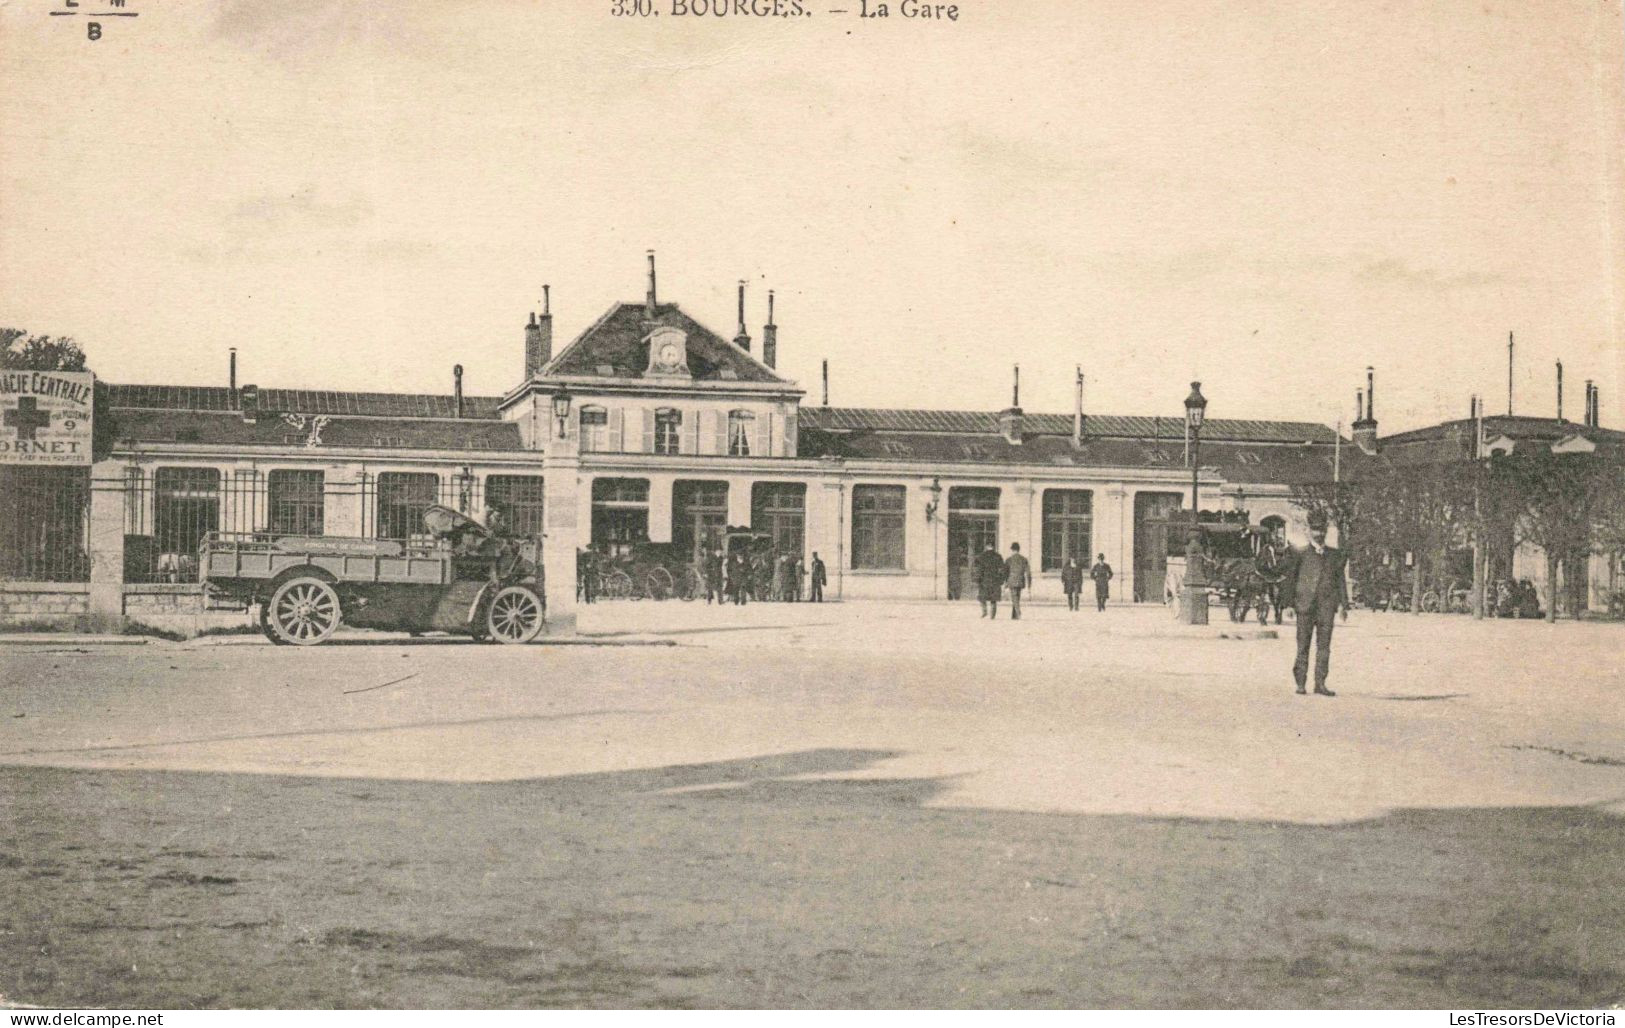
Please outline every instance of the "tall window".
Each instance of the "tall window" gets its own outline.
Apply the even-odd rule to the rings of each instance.
[[[377,476],[377,511],[375,537],[383,539],[407,539],[423,533],[423,516],[428,507],[438,503],[439,478],[433,473],[416,473],[386,472]]]
[[[728,484],[724,482],[678,480],[673,483],[672,518],[672,541],[686,553],[696,557],[704,550],[710,550],[720,546],[726,529],[728,497]]]
[[[653,452],[657,454],[676,455],[680,452],[680,440],[682,425],[682,411],[670,408],[662,408],[654,411],[653,440]]]
[[[515,475],[493,475],[486,478],[486,506],[500,513],[506,524],[508,531],[517,536],[540,537],[544,530],[544,497],[542,476]]]
[[[1086,565],[1090,563],[1092,543],[1092,493],[1087,490],[1052,489],[1044,491],[1042,522],[1042,570],[1059,570],[1071,557],[1076,557]]]
[[[904,486],[872,485],[855,485],[853,489],[852,528],[852,568],[857,569],[903,569],[905,565],[905,525],[906,491]]]
[[[649,483],[647,479],[616,478],[595,479],[592,485],[592,544],[614,554],[626,554],[634,544],[648,541]]]
[[[154,476],[154,545],[160,557],[160,567],[165,570],[166,560],[183,580],[189,578],[189,570],[183,563],[196,559],[204,535],[219,530],[220,508],[220,472],[212,468],[166,467],[157,469]]]
[[[755,417],[750,411],[736,410],[728,413],[728,454],[732,456],[751,456],[751,436],[755,427]]]
[[[317,470],[277,469],[268,474],[269,531],[278,534],[320,536],[324,529],[324,472]]]
[[[754,484],[752,492],[752,529],[769,534],[776,552],[800,556],[804,552],[806,486],[802,483],[763,482]]]
[[[583,452],[607,450],[608,434],[608,412],[603,406],[587,405],[579,409],[580,447]]]

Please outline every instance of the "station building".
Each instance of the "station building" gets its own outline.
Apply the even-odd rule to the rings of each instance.
[[[161,614],[199,609],[193,556],[204,533],[214,531],[406,538],[418,531],[423,508],[438,502],[477,515],[498,509],[516,530],[544,535],[549,582],[573,582],[577,548],[614,552],[648,540],[698,551],[731,525],[768,532],[780,550],[820,555],[829,570],[829,598],[946,598],[972,594],[963,577],[970,557],[991,542],[1003,553],[1018,542],[1034,563],[1036,596],[1060,595],[1059,570],[1066,558],[1104,556],[1116,571],[1116,601],[1163,603],[1168,534],[1189,511],[1193,475],[1183,418],[1128,416],[1084,409],[1081,386],[1072,413],[1028,413],[1018,401],[997,412],[850,408],[809,404],[804,389],[777,372],[778,340],[771,301],[758,345],[745,326],[742,286],[737,332],[727,339],[656,295],[652,256],[644,300],[615,303],[568,344],[555,349],[551,308],[530,314],[516,343],[516,385],[503,396],[463,396],[458,368],[452,394],[357,393],[227,386],[111,385],[107,391],[116,440],[110,456],[94,465],[84,529],[85,583],[51,583],[65,576],[30,572],[25,552],[7,557],[2,616],[27,616],[48,595],[51,613]],[[1291,537],[1304,539],[1303,514],[1291,502],[1294,486],[1354,474],[1378,449],[1374,407],[1370,398],[1347,439],[1324,425],[1294,421],[1210,419],[1202,426],[1196,480],[1200,508],[1281,516]]]

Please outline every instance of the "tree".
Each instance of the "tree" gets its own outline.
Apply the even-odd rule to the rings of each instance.
[[[1558,567],[1583,560],[1602,543],[1609,512],[1618,501],[1619,469],[1592,453],[1555,454],[1540,448],[1494,457],[1495,470],[1517,497],[1516,540],[1541,547],[1545,556],[1549,597],[1548,619],[1556,621],[1558,613]]]
[[[25,330],[0,327],[0,368],[12,370],[65,371],[86,371],[86,355],[71,337],[32,336]]]

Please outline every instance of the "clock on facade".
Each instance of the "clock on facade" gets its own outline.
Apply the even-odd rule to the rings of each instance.
[[[689,375],[686,359],[686,333],[677,328],[666,326],[654,330],[648,337],[650,358],[648,372],[659,375]]]

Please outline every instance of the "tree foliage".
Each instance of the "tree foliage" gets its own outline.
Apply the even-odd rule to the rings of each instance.
[[[26,330],[0,327],[0,368],[12,370],[61,371],[86,371],[86,355],[71,337],[54,337],[29,334]]]

